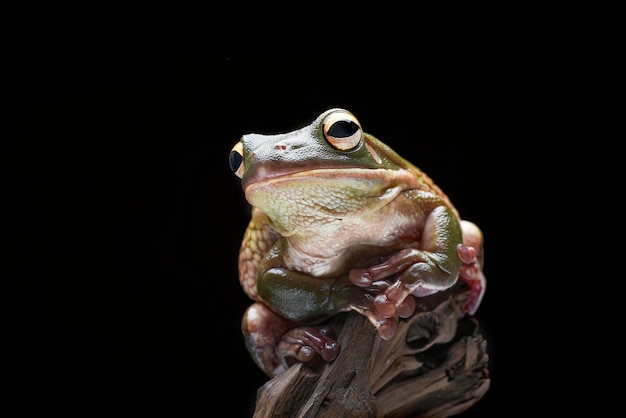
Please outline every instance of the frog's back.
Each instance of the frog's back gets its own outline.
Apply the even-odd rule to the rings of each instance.
[[[458,212],[447,195],[442,190],[429,176],[409,161],[401,156],[393,149],[372,135],[364,132],[364,140],[379,152],[379,157],[411,172],[415,177],[417,181],[418,189],[431,192],[436,194],[442,198],[459,219],[460,217]]]

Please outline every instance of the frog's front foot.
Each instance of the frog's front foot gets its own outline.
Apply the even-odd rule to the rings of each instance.
[[[254,361],[268,376],[272,377],[282,373],[296,361],[306,362],[311,360],[318,355],[326,361],[333,361],[337,356],[340,349],[339,344],[329,336],[329,326],[301,326],[280,316],[263,304],[255,303],[246,310],[242,322],[242,329],[246,345]]]
[[[411,269],[419,269],[420,265],[416,261],[418,257],[415,250],[407,249],[399,252],[375,265],[365,268],[352,269],[349,274],[349,278],[353,285],[364,289],[366,295],[362,304],[353,304],[350,308],[368,317],[369,321],[374,325],[383,339],[388,340],[394,335],[398,318],[408,318],[414,313],[416,305],[415,299],[409,296],[419,290],[420,282],[405,279],[407,275],[411,274]],[[431,291],[424,291],[424,295],[432,293]]]
[[[399,288],[399,282],[393,283],[381,280],[374,283],[372,287],[365,288],[365,293],[361,300],[350,304],[349,308],[367,317],[369,321],[376,329],[380,337],[386,341],[392,338],[397,327],[398,318],[407,318],[411,316],[415,310],[416,305],[413,297],[406,297],[397,302],[394,296]],[[376,286],[376,290],[371,289]]]

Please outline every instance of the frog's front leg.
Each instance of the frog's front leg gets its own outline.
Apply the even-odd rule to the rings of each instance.
[[[383,316],[395,315],[399,306],[412,294],[419,297],[426,296],[449,288],[455,284],[460,272],[462,261],[458,253],[458,246],[462,244],[462,229],[455,215],[438,197],[426,192],[412,191],[406,196],[418,203],[424,214],[424,226],[420,239],[413,248],[407,248],[399,251],[380,263],[366,268],[354,269],[349,274],[350,279],[356,286],[368,286],[377,281],[385,281],[390,284],[386,290],[375,298],[374,304],[379,313]]]

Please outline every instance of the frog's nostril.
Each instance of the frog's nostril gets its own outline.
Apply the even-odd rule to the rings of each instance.
[[[296,150],[307,146],[304,144],[289,144],[279,143],[281,144],[276,144],[274,145],[274,149],[275,151],[284,152],[288,152]]]

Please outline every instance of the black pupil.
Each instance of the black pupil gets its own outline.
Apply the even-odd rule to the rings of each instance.
[[[241,154],[235,151],[231,151],[229,158],[229,162],[231,170],[233,171],[237,171],[243,160],[243,158]]]
[[[331,136],[337,138],[344,138],[352,136],[356,132],[358,131],[359,127],[355,122],[347,120],[344,120],[335,122],[329,129],[327,133]]]

